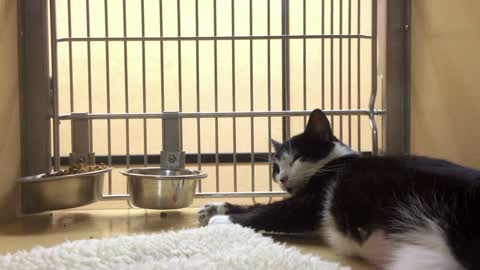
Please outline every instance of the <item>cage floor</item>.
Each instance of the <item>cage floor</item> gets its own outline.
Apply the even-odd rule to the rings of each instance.
[[[22,249],[29,249],[37,245],[48,246],[58,244],[66,240],[72,240],[94,238],[100,238],[118,235],[123,235],[143,233],[153,233],[172,229],[193,228],[198,226],[195,207],[176,211],[164,211],[137,209],[97,210],[80,210],[58,211],[51,214],[44,214],[20,218],[9,223],[0,224],[0,253],[13,252]],[[354,259],[337,256],[329,249],[321,245],[317,240],[283,236],[276,238],[279,242],[283,242],[290,246],[294,246],[298,248],[304,253],[316,254],[326,259],[341,262],[352,267],[352,270],[365,270],[369,269],[366,265]]]

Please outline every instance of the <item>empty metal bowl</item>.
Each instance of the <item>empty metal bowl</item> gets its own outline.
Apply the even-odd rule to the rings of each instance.
[[[55,176],[43,178],[44,174],[25,177],[18,179],[21,187],[22,212],[28,214],[37,213],[52,210],[57,210],[77,207],[93,203],[102,199],[103,182],[104,176],[111,168],[101,170],[76,174],[60,176]]]
[[[121,171],[120,173],[127,176],[131,203],[135,206],[142,208],[157,209],[176,209],[190,206],[193,201],[198,181],[203,178],[207,177],[207,174],[197,170],[186,169],[178,168],[180,169],[155,168],[134,168]]]

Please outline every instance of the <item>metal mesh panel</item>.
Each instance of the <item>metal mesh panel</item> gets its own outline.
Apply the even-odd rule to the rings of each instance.
[[[220,0],[116,0],[92,1],[50,0],[52,75],[55,96],[53,150],[56,169],[64,165],[71,150],[71,134],[69,122],[74,117],[73,113],[87,112],[92,125],[90,149],[97,155],[97,161],[120,167],[158,165],[162,142],[161,129],[164,112],[177,111],[182,119],[182,145],[187,154],[187,164],[209,172],[209,177],[199,187],[199,196],[232,196],[277,194],[270,178],[270,138],[281,140],[303,131],[308,113],[315,108],[321,108],[330,116],[335,135],[356,150],[377,153],[379,148],[377,118],[385,113],[375,100],[384,98],[377,96],[377,2],[354,0],[307,0],[299,1],[277,0],[248,1]],[[105,193],[115,196],[126,192],[124,180],[114,171],[110,176]]]

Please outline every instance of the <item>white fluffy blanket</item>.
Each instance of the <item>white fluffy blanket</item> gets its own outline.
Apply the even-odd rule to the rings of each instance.
[[[296,249],[286,247],[249,229],[231,225],[227,226],[220,225],[194,229],[148,235],[123,236],[111,238],[71,241],[49,248],[37,247],[29,251],[21,251],[0,257],[0,269],[7,270],[44,270],[49,269],[121,270],[125,269],[152,270],[174,269],[205,270],[210,269],[217,270],[253,270],[257,269],[294,270],[310,269],[323,270],[348,270],[348,267],[341,267],[336,263],[327,262],[316,256],[303,255]]]

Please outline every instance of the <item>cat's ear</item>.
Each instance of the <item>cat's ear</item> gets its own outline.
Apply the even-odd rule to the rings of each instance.
[[[271,139],[271,143],[276,153],[277,152],[280,150],[282,144],[279,142],[273,139]]]
[[[325,141],[333,141],[334,139],[333,133],[331,129],[329,121],[327,117],[324,112],[318,109],[314,109],[316,110],[312,111],[309,117],[308,123],[305,130],[305,134],[307,134],[312,137],[321,139]]]

